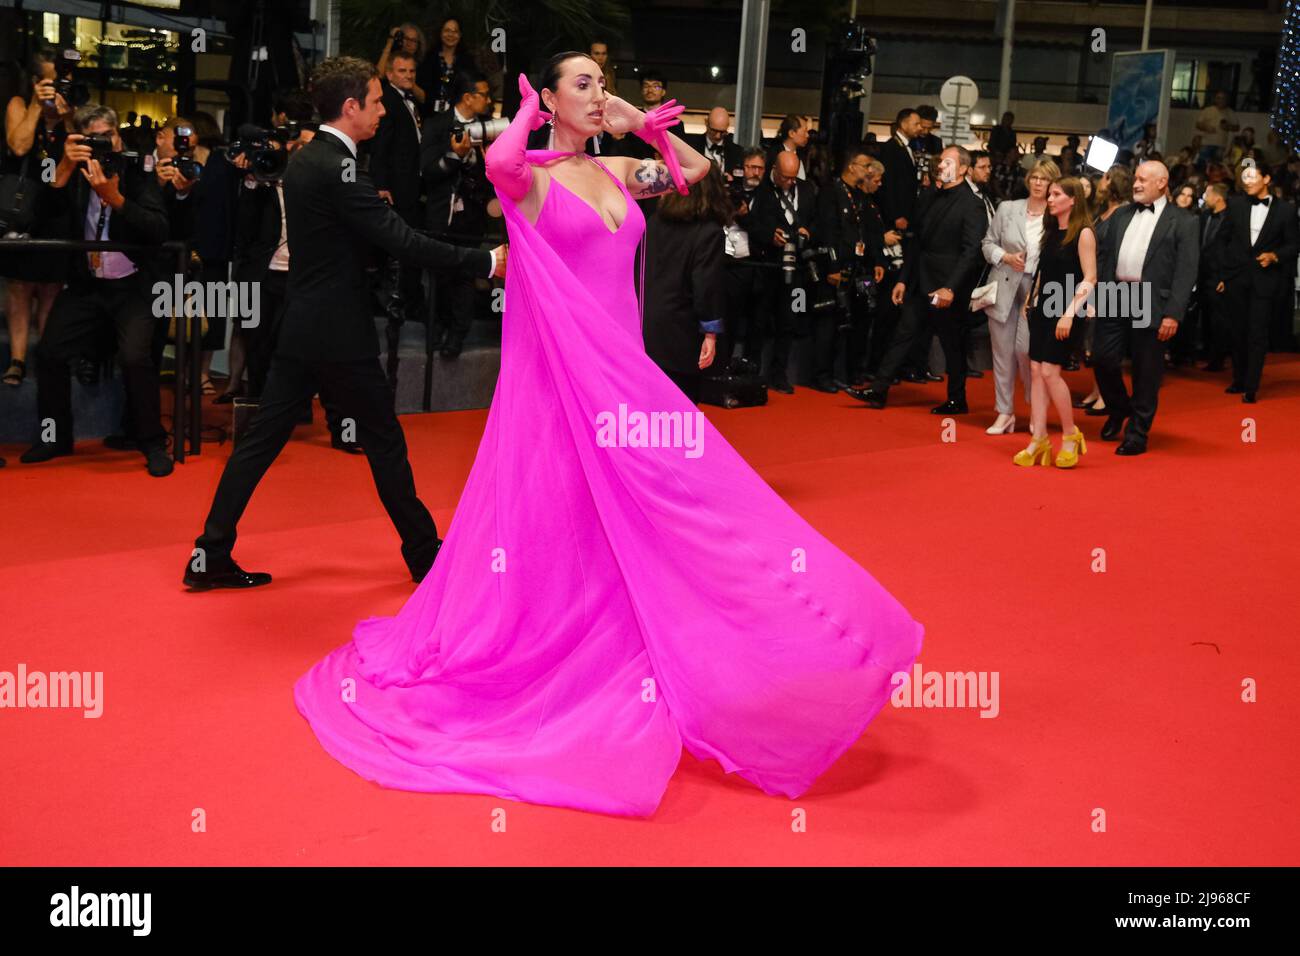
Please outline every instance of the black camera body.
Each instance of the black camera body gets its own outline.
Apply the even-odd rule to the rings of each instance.
[[[281,179],[288,162],[288,150],[284,148],[287,143],[298,138],[303,128],[311,128],[295,122],[269,129],[265,129],[249,125],[241,126],[237,138],[225,148],[226,157],[231,160],[241,155],[248,159],[250,170],[258,182],[274,182]]]
[[[92,154],[91,158],[98,162],[106,178],[124,173],[128,167],[141,165],[143,159],[138,152],[115,151],[111,134],[85,134],[81,143],[91,148]]]
[[[173,129],[173,147],[176,153],[172,163],[183,178],[192,181],[198,181],[201,176],[203,167],[193,156],[195,134],[193,128],[187,125],[179,125]]]

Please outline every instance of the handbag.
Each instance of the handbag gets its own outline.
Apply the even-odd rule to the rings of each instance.
[[[970,312],[986,310],[997,304],[998,284],[997,280],[988,281],[991,270],[986,264],[982,283],[972,290],[970,302]]]
[[[42,186],[41,180],[28,178],[26,174],[35,148],[25,157],[18,173],[11,173],[0,176],[0,228],[22,232],[26,232],[35,221],[37,208]]]

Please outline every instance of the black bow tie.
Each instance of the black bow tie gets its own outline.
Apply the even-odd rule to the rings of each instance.
[[[1154,212],[1154,204],[1136,204],[1136,212]]]
[[[1251,201],[1252,206],[1257,205],[1262,205],[1267,208],[1269,206],[1271,197],[1256,198],[1252,196]]]

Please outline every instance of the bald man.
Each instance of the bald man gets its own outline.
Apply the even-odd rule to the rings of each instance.
[[[1194,212],[1179,208],[1167,199],[1168,169],[1156,160],[1140,163],[1134,175],[1133,202],[1114,213],[1098,257],[1099,303],[1129,303],[1128,309],[1098,310],[1123,312],[1119,315],[1099,314],[1095,333],[1094,356],[1096,379],[1109,416],[1100,433],[1104,441],[1122,440],[1115,452],[1123,457],[1144,454],[1156,410],[1167,344],[1176,335],[1188,307],[1199,266],[1199,224]],[[1132,356],[1132,394],[1125,386],[1121,365],[1126,352]],[[1110,290],[1128,292],[1128,296],[1109,295]],[[1126,291],[1111,283],[1129,283]]]
[[[712,162],[726,178],[743,176],[743,148],[734,142],[729,131],[731,122],[729,113],[724,107],[714,107],[707,116],[705,134],[687,136],[685,140]]]

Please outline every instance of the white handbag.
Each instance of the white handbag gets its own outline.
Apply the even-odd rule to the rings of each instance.
[[[997,304],[998,283],[996,279],[974,289],[971,294],[970,307],[971,311],[986,310]]]

